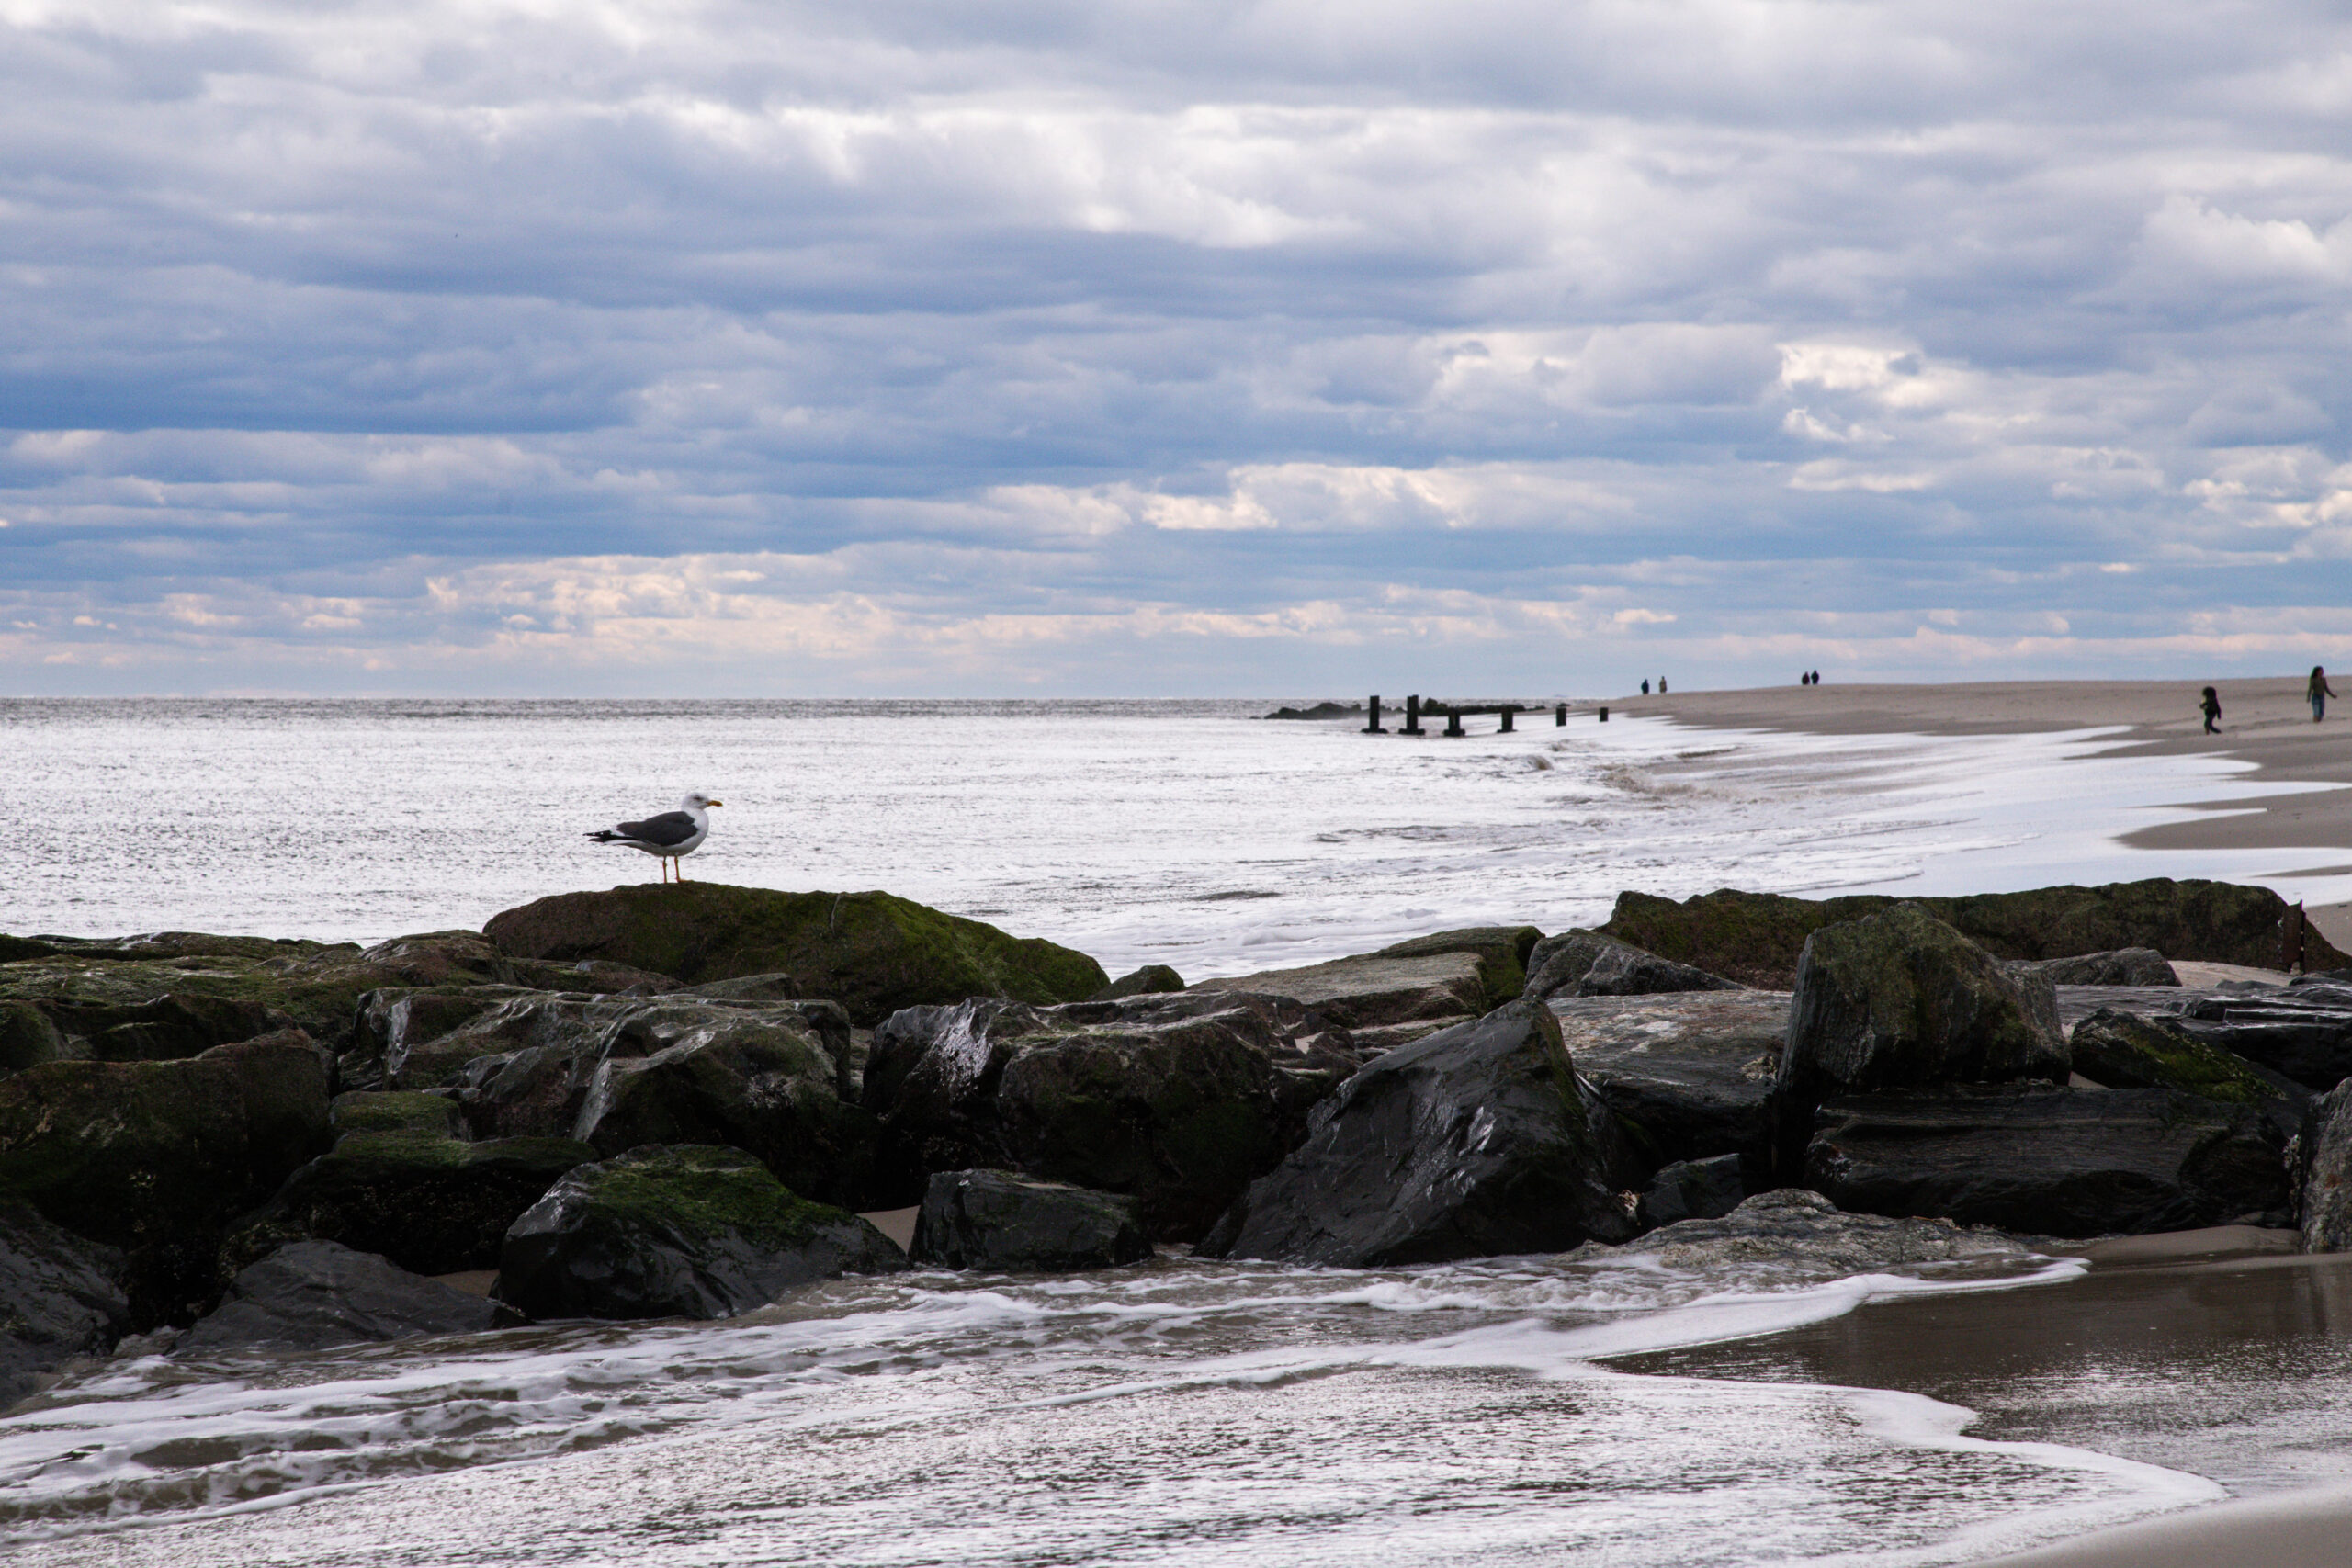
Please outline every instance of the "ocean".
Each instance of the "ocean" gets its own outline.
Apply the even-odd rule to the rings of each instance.
[[[1509,1563],[1950,1562],[2165,1508],[2307,1473],[2165,1410],[2106,1430],[2075,1414],[2058,1442],[2011,1417],[1999,1441],[1971,1434],[1972,1411],[1918,1395],[1810,1382],[1625,1372],[1607,1358],[1743,1340],[1927,1295],[2064,1290],[2083,1265],[2047,1258],[1837,1277],[1765,1259],[1515,1259],[1368,1272],[1213,1263],[1171,1252],[1128,1269],[1066,1280],[921,1273],[820,1286],[729,1323],[558,1327],[200,1367],[133,1356],[87,1370],[0,1420],[0,1543],[41,1563],[1411,1564],[1460,1556]],[[547,893],[654,876],[653,862],[582,837],[703,786],[727,801],[690,875],[762,886],[888,890],[1094,953],[1111,971],[1168,962],[1193,979],[1332,957],[1435,929],[1510,921],[1556,930],[1602,919],[1618,889],[1961,892],[2154,874],[2260,875],[2267,862],[2124,851],[2113,837],[2190,801],[2248,793],[2225,761],[2102,760],[2098,737],[1814,739],[1532,716],[1515,734],[1416,740],[1256,717],[1270,703],[518,703],[15,702],[0,704],[0,931],[100,935],[177,928],[364,941],[463,926]],[[2326,1401],[2261,1451],[2289,1457],[2348,1413]],[[2324,878],[2283,890],[2321,901],[2346,895]]]

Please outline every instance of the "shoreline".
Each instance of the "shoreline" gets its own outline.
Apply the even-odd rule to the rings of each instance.
[[[2223,708],[2221,735],[2204,736],[2196,683],[2171,681],[1975,682],[1752,688],[1611,699],[1611,712],[1705,729],[1747,729],[1829,737],[1915,734],[1938,738],[2047,734],[2113,728],[2118,732],[2095,743],[2101,758],[2211,756],[2247,764],[2245,783],[2312,786],[2265,798],[2184,798],[2175,807],[2199,816],[2117,834],[2115,841],[2132,850],[2300,852],[2309,863],[2267,874],[2276,877],[2352,874],[2352,712],[2312,725],[2299,678],[2282,677],[2214,682]],[[2352,947],[2352,901],[2312,907],[2312,923],[2340,947]]]

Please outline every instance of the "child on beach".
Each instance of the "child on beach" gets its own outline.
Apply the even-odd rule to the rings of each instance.
[[[2209,685],[2202,689],[2200,707],[2204,716],[2204,734],[2219,734],[2218,720],[2222,710],[2215,687]]]
[[[2319,723],[2323,720],[2325,698],[2335,695],[2326,680],[2324,667],[2314,666],[2308,682],[2306,695],[2312,708],[2313,723]]]

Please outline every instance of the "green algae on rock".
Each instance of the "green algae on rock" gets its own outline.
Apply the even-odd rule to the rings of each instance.
[[[2073,1070],[2106,1088],[2160,1088],[2176,1089],[2220,1102],[2257,1105],[2301,1095],[2297,1086],[2272,1084],[2244,1059],[2159,1021],[2102,1008],[2075,1026],[2070,1037]]]
[[[572,1171],[510,1228],[504,1239],[497,1296],[538,1318],[727,1317],[766,1304],[791,1287],[848,1273],[893,1273],[908,1268],[904,1253],[863,1217],[797,1197],[746,1152],[717,1146],[646,1147]]]
[[[993,995],[1044,1005],[1084,999],[1106,987],[1109,978],[1093,959],[1041,939],[1018,939],[982,922],[960,918],[885,893],[783,892],[703,882],[673,885],[642,884],[554,896],[493,917],[484,934],[509,955],[556,962],[609,960],[695,984],[771,972],[793,974],[809,995],[841,1002],[857,1026],[871,1027],[900,1008]]]

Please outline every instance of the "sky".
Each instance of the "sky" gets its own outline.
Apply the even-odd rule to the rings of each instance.
[[[861,4],[0,3],[0,694],[860,695],[1611,694],[1661,674],[1682,685],[2077,676],[2209,678],[2352,663],[2352,17],[2324,4],[1962,4],[861,0]]]

